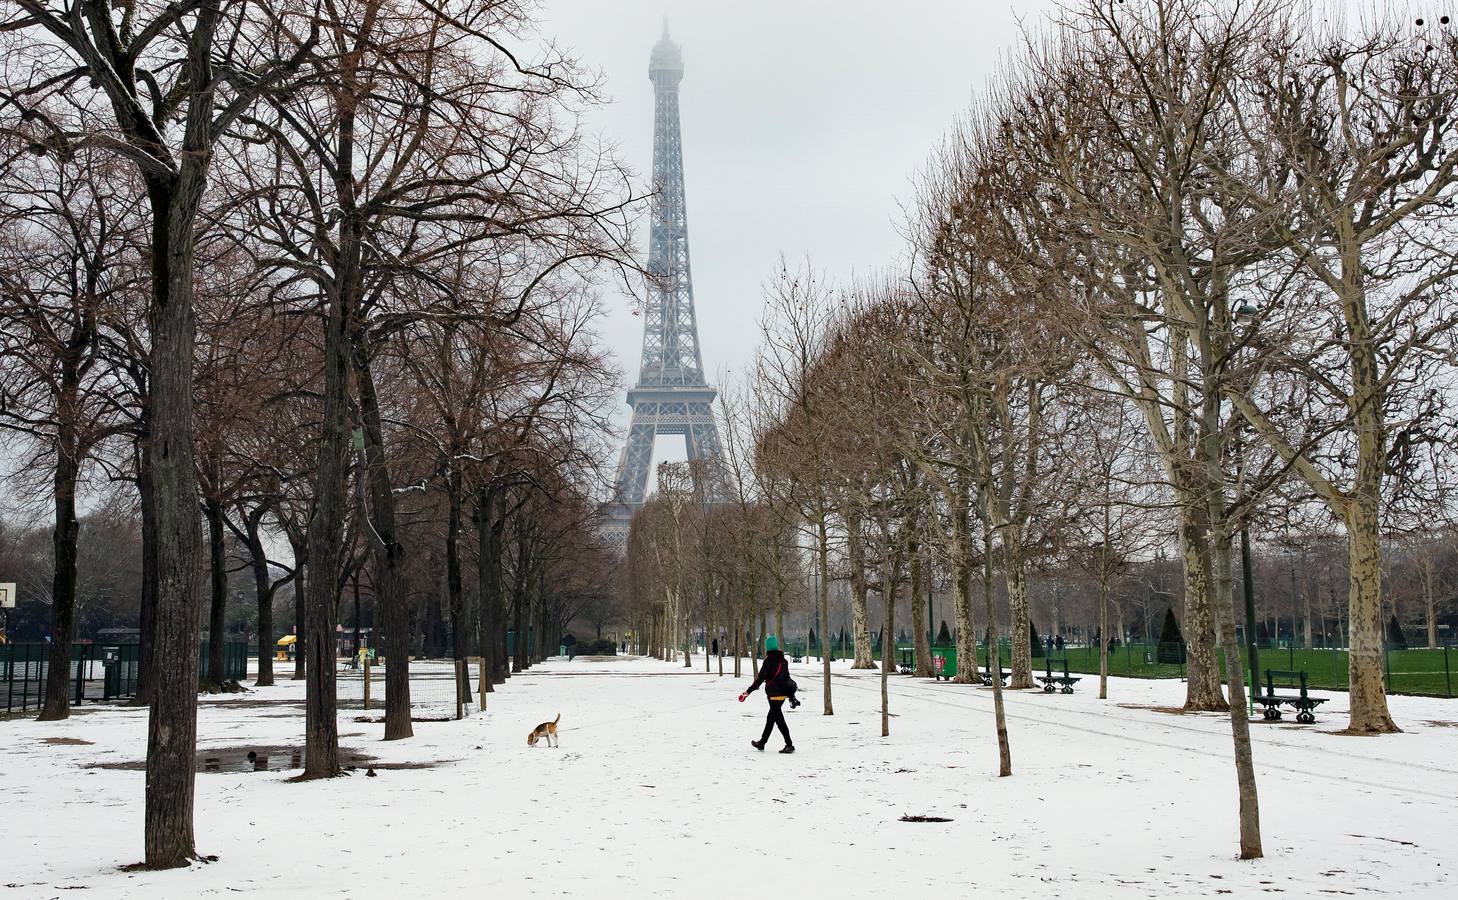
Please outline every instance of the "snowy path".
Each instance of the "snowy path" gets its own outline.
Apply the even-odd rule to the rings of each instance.
[[[1321,716],[1317,727],[1301,727],[1287,720],[1273,724],[1253,718],[1252,725],[1260,771],[1369,787],[1378,790],[1443,801],[1458,798],[1458,757],[1451,742],[1431,741],[1423,746],[1434,751],[1421,761],[1364,754],[1363,741],[1332,734],[1345,720],[1347,709],[1339,703]],[[1229,722],[1222,714],[1173,715],[1159,726],[1158,737],[1151,737],[1147,728],[1148,707],[1134,710],[1110,702],[1095,709],[1053,708],[1069,698],[1059,695],[1047,698],[1050,709],[1038,709],[1034,712],[1006,711],[1008,720],[1148,745],[1185,754],[1200,754],[1228,761],[1231,757]],[[992,692],[918,681],[901,684],[904,699],[992,715]],[[866,684],[866,678],[850,679],[840,673],[837,684],[849,681],[852,688],[879,691],[879,683]],[[1111,679],[1113,696],[1142,684],[1133,679]],[[1334,742],[1326,745],[1305,738],[1312,733],[1332,735]],[[1409,779],[1420,773],[1435,780],[1430,787],[1426,778],[1420,785],[1392,779]],[[1007,692],[1006,697],[1036,697],[1032,692]],[[1449,715],[1458,715],[1458,702],[1444,708]],[[1351,767],[1357,763],[1363,767],[1362,776],[1354,776]],[[1345,694],[1335,695],[1344,702]]]
[[[1317,726],[1254,724],[1267,859],[1237,862],[1233,769],[1227,720],[1215,715],[1177,716],[1150,707],[1179,705],[1184,687],[1176,681],[1113,680],[1107,703],[1084,689],[1073,695],[1006,692],[1015,775],[997,779],[990,690],[893,678],[891,738],[879,737],[879,677],[835,666],[833,718],[820,715],[819,665],[795,666],[805,705],[789,716],[798,754],[757,753],[747,745],[763,721],[765,701],[733,702],[745,683],[647,660],[587,661],[551,661],[515,679],[491,698],[489,714],[460,722],[418,723],[413,741],[382,743],[382,726],[341,713],[342,745],[388,766],[439,763],[424,768],[378,768],[378,774],[296,785],[282,771],[198,774],[198,850],[221,857],[217,863],[166,873],[121,873],[117,867],[140,857],[142,772],[90,766],[141,759],[146,715],[138,710],[89,708],[66,723],[0,722],[4,839],[0,841],[0,898],[362,897],[405,890],[420,898],[484,896],[495,888],[569,896],[666,897],[698,890],[744,898],[769,885],[792,897],[966,897],[990,888],[1005,898],[1384,895],[1458,897],[1458,702],[1398,696],[1392,706],[1407,734],[1363,739],[1331,734],[1345,722],[1345,696],[1334,692]],[[302,685],[287,682],[239,697],[207,698],[199,714],[203,750],[262,748],[278,758],[300,742]],[[561,750],[525,747],[526,732],[561,711]],[[899,822],[903,814],[944,816],[946,824]]]

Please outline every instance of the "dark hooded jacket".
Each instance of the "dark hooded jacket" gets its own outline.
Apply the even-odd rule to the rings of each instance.
[[[791,678],[788,667],[788,663],[782,651],[775,649],[766,652],[757,677],[745,693],[751,693],[763,684],[767,695],[771,697],[783,697],[791,694]]]

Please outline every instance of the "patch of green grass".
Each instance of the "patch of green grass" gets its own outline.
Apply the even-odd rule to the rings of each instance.
[[[1386,655],[1388,693],[1444,697],[1458,696],[1458,649],[1440,649],[1390,650]],[[1306,671],[1310,689],[1346,690],[1348,686],[1348,654],[1346,650],[1267,648],[1258,651],[1258,662],[1263,684],[1265,670]],[[1157,645],[1127,644],[1114,648],[1109,655],[1109,675],[1121,677],[1152,678],[1182,678],[1186,674],[1184,665],[1157,662]],[[1070,673],[1096,675],[1099,670],[1099,655],[1097,647],[1069,647],[1053,653],[1055,673],[1062,668],[1060,660],[1066,656]],[[1045,671],[1048,665],[1043,658],[1033,658],[1034,671]],[[1008,666],[1008,647],[1004,642],[1001,652],[1004,667]],[[978,644],[979,666],[985,657],[985,646]],[[1217,655],[1223,677],[1224,652]],[[1245,662],[1245,651],[1242,647],[1241,658]]]

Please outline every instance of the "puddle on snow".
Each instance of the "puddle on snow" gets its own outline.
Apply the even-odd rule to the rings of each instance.
[[[295,770],[303,767],[304,752],[302,748],[282,746],[260,746],[256,747],[221,748],[198,751],[195,770],[200,773],[230,773]],[[450,760],[410,763],[381,763],[368,754],[341,748],[339,761],[345,770],[368,767],[377,770],[399,770],[428,769]],[[145,762],[140,760],[97,764],[90,768],[116,770],[145,770]]]

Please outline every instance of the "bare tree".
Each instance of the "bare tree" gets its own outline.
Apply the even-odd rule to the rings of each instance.
[[[783,264],[766,290],[768,311],[762,330],[766,341],[756,365],[756,382],[764,402],[770,403],[779,418],[756,436],[757,468],[774,474],[786,488],[785,496],[797,505],[813,543],[822,643],[829,631],[829,521],[832,509],[822,473],[826,457],[821,446],[822,434],[837,426],[823,417],[826,411],[808,383],[830,323],[832,294],[808,265],[796,273]],[[822,653],[823,715],[833,715],[829,653]]]
[[[179,867],[195,856],[192,822],[195,735],[198,548],[192,413],[194,247],[197,215],[215,146],[232,123],[299,63],[298,57],[280,58],[260,50],[255,25],[270,7],[254,3],[106,5],[18,0],[0,22],[5,63],[0,92],[8,109],[22,114],[4,126],[23,133],[38,151],[63,157],[84,145],[103,147],[136,164],[150,209],[152,288],[150,402],[151,479],[156,502],[158,591],[154,631],[155,681],[147,761],[146,865],[153,868]]]
[[[143,252],[140,245],[140,212],[121,168],[97,151],[83,150],[69,159],[22,158],[8,169],[0,202],[0,430],[21,435],[34,450],[29,472],[48,474],[54,514],[49,663],[51,673],[70,671],[77,591],[78,541],[77,495],[90,460],[103,442],[123,431],[126,423],[112,397],[119,385],[106,353],[106,334],[129,299],[142,293]],[[69,714],[69,678],[49,677],[39,719],[65,719]]]

